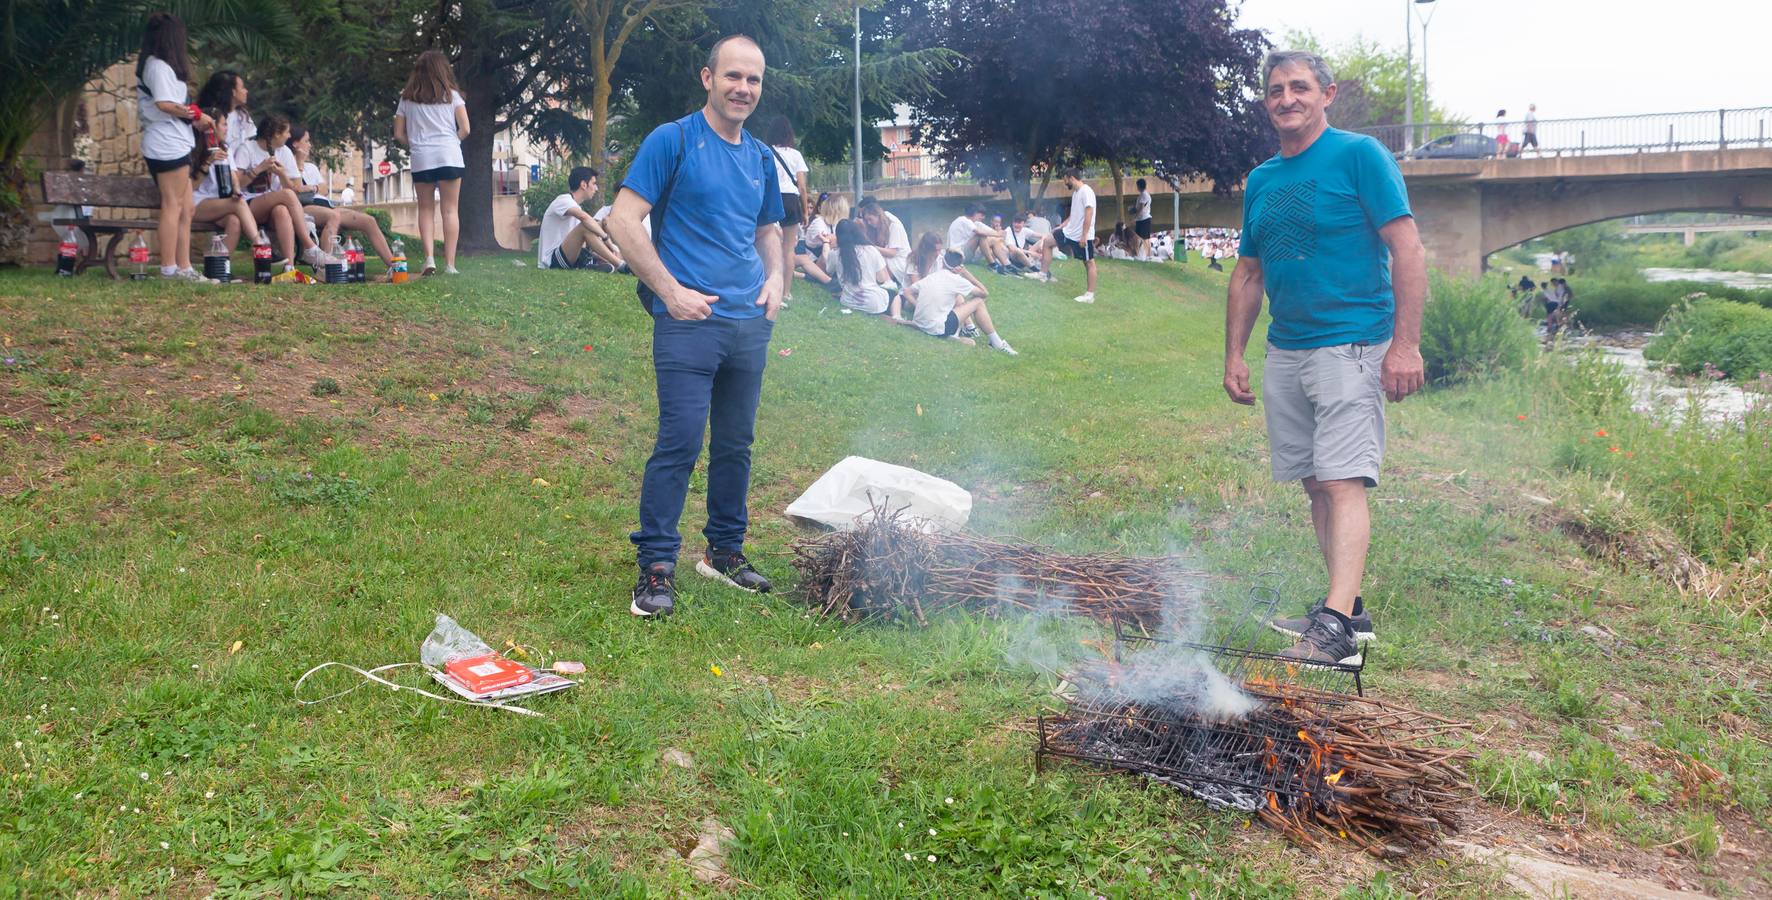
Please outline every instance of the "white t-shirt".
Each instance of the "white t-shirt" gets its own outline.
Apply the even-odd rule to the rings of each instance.
[[[841,252],[838,256],[839,281],[841,288],[840,302],[846,307],[870,314],[884,313],[889,307],[889,297],[883,286],[877,282],[878,271],[887,267],[887,260],[871,244],[855,247],[855,254],[860,270],[855,283],[851,283],[846,272],[842,272]]]
[[[981,233],[991,230],[988,225],[981,222],[977,222],[966,216],[962,215],[951,222],[947,234],[947,240],[946,249],[964,252],[968,247],[968,243]]]
[[[252,140],[257,134],[256,124],[246,110],[237,108],[228,113],[226,117],[226,137],[225,146],[230,156],[239,144]]]
[[[795,175],[810,171],[802,155],[795,147],[773,147],[780,190],[782,194],[799,194],[798,184]]]
[[[1044,217],[1037,215],[1030,215],[1025,222],[1025,228],[1029,231],[1033,232],[1037,235],[1043,236],[1051,233],[1052,226],[1049,220]]]
[[[1136,201],[1134,222],[1152,219],[1152,197],[1147,190],[1140,192]]]
[[[405,119],[406,131],[411,152],[411,171],[420,172],[443,167],[465,167],[453,110],[466,104],[460,93],[452,90],[448,103],[423,104],[403,98],[397,104],[396,115]]]
[[[1067,238],[1080,244],[1085,241],[1085,225],[1084,220],[1085,210],[1094,210],[1097,206],[1095,193],[1092,188],[1085,183],[1079,182],[1077,189],[1072,195],[1070,212],[1065,222],[1063,231]],[[1087,237],[1093,240],[1093,233]]]
[[[310,161],[302,164],[300,171],[301,178],[304,183],[304,190],[312,191],[316,199],[325,199],[330,200],[324,181],[316,164]]]
[[[606,204],[592,214],[592,218],[601,225],[606,224],[606,220],[612,210],[612,205]],[[642,218],[642,225],[649,237],[652,233],[650,223],[650,215]]]
[[[805,228],[803,239],[810,249],[816,252],[820,251],[833,240],[833,232],[830,226],[822,216],[814,215]]]
[[[353,203],[355,198],[355,194],[354,190],[351,186],[347,185],[341,192],[338,202],[339,205],[349,205]]]
[[[172,160],[187,157],[195,147],[195,138],[190,122],[170,114],[157,107],[156,102],[170,102],[182,105],[188,103],[188,85],[177,76],[169,64],[157,57],[149,56],[144,65],[138,90],[138,119],[143,125],[141,152],[145,158],[157,160]]]
[[[570,193],[562,193],[552,201],[542,217],[537,245],[537,268],[546,269],[555,250],[563,244],[565,238],[574,226],[579,224],[577,219],[569,214],[571,210],[581,208]]]
[[[254,140],[241,143],[230,156],[230,162],[234,169],[245,177],[256,167],[266,159],[272,158],[272,153]],[[248,200],[280,188],[281,181],[274,171],[266,171],[256,178],[250,179],[242,192],[242,196]]]
[[[275,158],[284,171],[290,173],[297,178],[301,177],[301,167],[296,163],[293,151],[285,145],[275,148]],[[287,187],[299,194],[308,189],[304,184],[282,184],[280,178],[278,187]]]
[[[885,246],[898,251],[898,255],[885,261],[890,272],[900,284],[908,284],[907,276],[912,248],[907,232],[901,221],[893,213],[882,211],[887,225],[887,240]]]
[[[942,267],[917,282],[913,322],[918,329],[930,335],[943,336],[946,330],[946,320],[959,300],[969,294],[974,288],[970,281],[948,269]]]

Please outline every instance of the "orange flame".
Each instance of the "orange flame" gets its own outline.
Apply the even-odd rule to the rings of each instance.
[[[1277,793],[1270,791],[1267,795],[1269,808],[1277,812],[1279,811],[1279,806],[1277,802]]]
[[[1344,774],[1345,769],[1337,769],[1339,770],[1331,775],[1325,777],[1324,781],[1328,784],[1333,786],[1337,784]]]

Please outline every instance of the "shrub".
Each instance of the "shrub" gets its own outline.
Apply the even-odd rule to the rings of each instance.
[[[1497,279],[1465,280],[1442,277],[1436,273],[1431,279],[1431,294],[1424,315],[1421,349],[1429,381],[1440,383],[1455,382],[1523,368],[1535,356],[1537,345],[1532,323],[1517,315],[1504,287]]]
[[[1683,374],[1703,373],[1742,380],[1757,378],[1761,373],[1772,372],[1772,309],[1728,300],[1701,297],[1672,309],[1661,322],[1661,333],[1644,350],[1645,359],[1667,363]]]
[[[526,214],[533,218],[540,219],[555,198],[568,191],[567,181],[570,168],[563,166],[553,166],[545,169],[522,193],[522,205]]]
[[[1617,277],[1600,280],[1580,280],[1573,283],[1576,293],[1572,307],[1581,324],[1594,328],[1652,327],[1681,301],[1695,294],[1725,298],[1772,308],[1772,290],[1749,290],[1721,285],[1688,281],[1648,282],[1637,276],[1620,273]]]

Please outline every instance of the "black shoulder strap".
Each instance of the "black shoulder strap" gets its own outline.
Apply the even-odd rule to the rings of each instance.
[[[657,200],[653,205],[649,215],[652,221],[651,236],[655,251],[662,251],[665,229],[666,211],[686,155],[686,129],[680,120],[675,123],[677,127],[678,143],[677,152],[670,172]],[[656,295],[644,282],[637,280],[637,295],[640,305],[648,314],[652,313],[651,301]]]

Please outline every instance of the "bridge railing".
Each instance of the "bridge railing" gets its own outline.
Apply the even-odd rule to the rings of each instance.
[[[1540,119],[1536,124],[1537,149],[1523,148],[1527,124],[1521,119],[1472,124],[1438,123],[1378,126],[1357,130],[1375,137],[1393,152],[1411,151],[1438,138],[1457,133],[1479,133],[1493,138],[1505,133],[1509,139],[1509,155],[1594,155],[1772,147],[1772,107],[1759,107],[1589,118]]]

